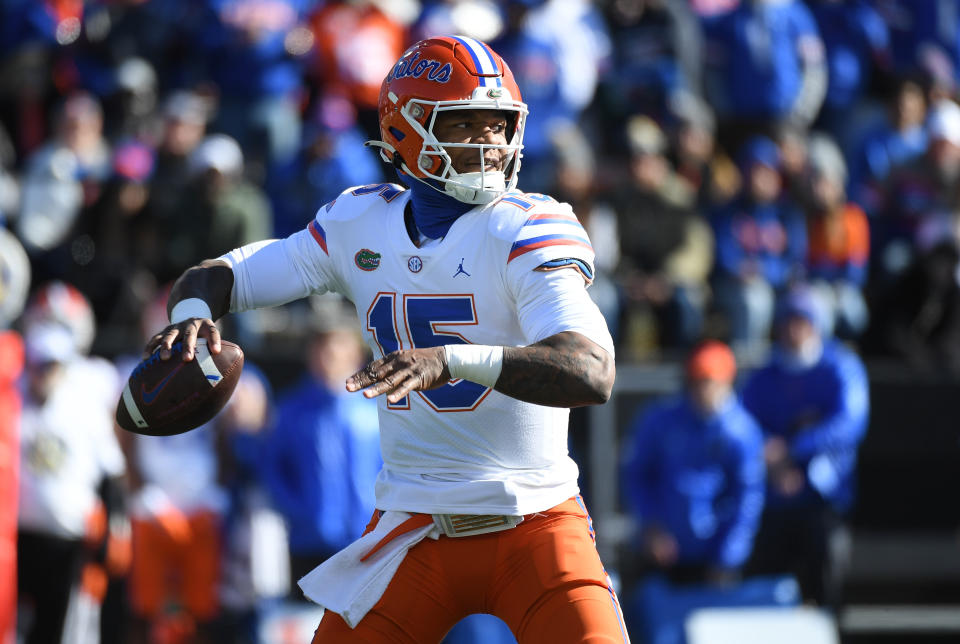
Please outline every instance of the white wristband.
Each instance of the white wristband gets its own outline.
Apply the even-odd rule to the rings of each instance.
[[[171,325],[192,318],[198,318],[209,319],[213,317],[210,309],[206,302],[198,298],[188,298],[178,302],[171,311],[170,316]]]
[[[466,344],[444,345],[448,368],[452,378],[460,378],[490,387],[494,386],[502,371],[503,353],[503,346],[495,346]]]

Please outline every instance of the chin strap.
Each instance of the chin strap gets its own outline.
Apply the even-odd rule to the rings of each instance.
[[[478,205],[487,204],[506,191],[506,183],[504,173],[500,171],[492,171],[494,172],[453,174],[450,178],[461,182],[446,181],[444,185],[444,191],[451,196],[463,202]],[[480,185],[485,178],[485,183]]]
[[[382,160],[393,165],[397,169],[403,172],[412,179],[416,180],[441,194],[447,195],[463,203],[475,205],[486,205],[507,191],[505,173],[501,171],[466,173],[459,174],[450,167],[450,177],[444,181],[442,189],[418,177],[414,173],[406,164],[395,148],[386,142],[375,140],[369,140],[363,144],[368,147],[379,148],[379,153]],[[482,183],[485,178],[487,183]]]

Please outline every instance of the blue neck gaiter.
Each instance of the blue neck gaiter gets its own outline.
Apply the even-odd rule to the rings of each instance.
[[[434,239],[439,239],[445,236],[454,222],[465,213],[475,207],[475,205],[462,202],[415,179],[398,170],[397,174],[400,181],[412,191],[410,203],[414,220],[419,231],[428,237]]]

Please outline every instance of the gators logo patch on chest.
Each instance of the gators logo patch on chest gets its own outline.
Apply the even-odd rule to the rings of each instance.
[[[358,268],[365,271],[372,271],[379,267],[381,260],[381,255],[371,250],[363,248],[355,254],[355,262]]]

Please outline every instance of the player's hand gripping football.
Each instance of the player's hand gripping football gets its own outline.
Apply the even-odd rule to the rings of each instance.
[[[150,338],[144,350],[143,359],[147,358],[159,349],[161,360],[168,360],[172,354],[171,348],[178,341],[183,343],[182,359],[185,363],[193,360],[197,338],[206,338],[211,354],[218,354],[221,350],[219,330],[213,320],[206,318],[189,318],[178,323],[171,324]]]
[[[365,397],[372,398],[385,393],[390,403],[396,403],[413,391],[433,389],[444,385],[451,379],[443,346],[436,347],[395,351],[382,358],[371,362],[346,380],[346,387],[348,391],[354,392],[362,390]]]

